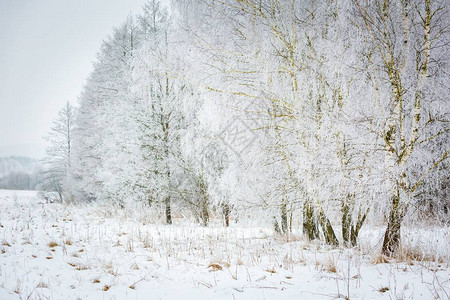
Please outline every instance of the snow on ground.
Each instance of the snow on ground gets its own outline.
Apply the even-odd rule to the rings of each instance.
[[[450,268],[448,259],[449,243],[448,231],[427,229],[405,231],[406,241],[420,248],[424,242],[427,249],[441,249],[443,254],[433,257],[434,261],[414,261],[414,257],[403,262],[375,263],[377,250],[373,250],[380,238],[380,229],[366,229],[363,236],[367,240],[359,250],[331,249],[320,244],[308,243],[297,237],[290,242],[274,237],[272,230],[265,228],[240,228],[238,224],[230,228],[204,228],[193,225],[166,226],[147,224],[144,212],[119,211],[99,205],[76,206],[45,202],[32,192],[0,191],[0,299],[278,299],[332,299],[349,297],[353,299],[450,299]],[[431,236],[429,240],[422,239]]]

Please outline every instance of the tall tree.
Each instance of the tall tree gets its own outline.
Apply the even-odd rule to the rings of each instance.
[[[42,190],[49,191],[57,192],[61,202],[67,199],[68,194],[66,192],[69,178],[72,156],[73,133],[75,124],[75,110],[71,104],[68,101],[65,106],[60,110],[46,139],[48,143],[46,150],[46,155],[43,161],[45,168],[42,181]]]
[[[447,77],[441,68],[448,42],[446,35],[448,24],[444,23],[448,16],[448,7],[444,2],[431,0],[419,1],[383,1],[379,0],[368,2],[354,1],[366,37],[368,53],[366,57],[373,81],[374,100],[377,104],[378,111],[374,117],[381,120],[380,135],[385,153],[387,177],[390,191],[390,204],[387,228],[385,232],[382,253],[391,257],[399,247],[401,224],[413,200],[414,194],[425,178],[437,168],[448,156],[448,144],[435,153],[422,156],[419,149],[426,150],[432,140],[448,135],[448,129],[443,128],[442,124],[448,121],[448,110],[444,116],[438,110],[444,100],[433,89],[438,88],[442,78]]]

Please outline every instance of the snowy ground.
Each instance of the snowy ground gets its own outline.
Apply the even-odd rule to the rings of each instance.
[[[411,229],[404,233],[406,244],[420,252],[402,262],[376,263],[378,250],[374,250],[380,237],[380,229],[366,229],[360,250],[331,249],[319,244],[310,244],[298,238],[290,242],[274,237],[272,231],[266,228],[241,228],[236,225],[231,228],[203,228],[195,226],[168,226],[147,224],[143,212],[118,211],[99,206],[77,206],[45,203],[32,192],[0,191],[0,299],[278,299],[327,299],[344,298],[349,295],[350,299],[450,299],[450,267],[448,259],[450,243],[447,229]]]

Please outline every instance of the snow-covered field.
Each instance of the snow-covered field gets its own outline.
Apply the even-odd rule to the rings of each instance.
[[[365,228],[360,250],[332,249],[317,243],[308,243],[296,235],[289,242],[274,236],[271,229],[240,227],[235,224],[230,228],[215,227],[205,228],[192,225],[179,225],[169,226],[148,224],[143,211],[116,210],[99,205],[76,206],[52,203],[48,205],[33,192],[0,191],[0,299],[278,299],[331,299],[348,297],[352,299],[450,299],[450,264],[448,260],[450,244],[448,230],[434,228],[417,230],[412,228],[404,232],[405,244],[413,250],[410,256],[402,262],[376,263],[381,229]]]

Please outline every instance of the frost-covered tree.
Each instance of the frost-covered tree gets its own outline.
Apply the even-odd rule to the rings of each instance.
[[[447,7],[437,0],[415,1],[326,1],[214,0],[173,1],[169,4],[151,0],[144,6],[142,15],[129,17],[103,44],[94,67],[81,95],[74,136],[69,188],[77,199],[110,201],[122,205],[137,202],[148,204],[171,225],[175,211],[185,216],[192,214],[201,225],[208,225],[217,211],[222,211],[225,225],[229,225],[231,212],[269,224],[288,237],[295,226],[301,226],[307,239],[322,239],[330,245],[356,246],[361,227],[366,221],[388,223],[382,253],[392,256],[400,240],[400,224],[412,207],[447,210],[448,180],[448,62]],[[262,213],[268,218],[255,218]]]
[[[57,192],[61,202],[67,199],[68,194],[66,192],[70,183],[69,179],[72,160],[72,152],[73,134],[75,127],[75,109],[68,101],[65,106],[59,111],[57,116],[49,133],[46,137],[48,144],[46,151],[46,155],[43,160],[44,170],[41,184],[41,188],[45,191]]]
[[[379,107],[373,116],[379,126],[379,134],[382,139],[381,145],[385,152],[387,184],[390,191],[388,225],[385,233],[382,250],[383,254],[392,256],[400,244],[400,230],[402,221],[413,201],[414,195],[426,177],[436,170],[443,161],[447,159],[449,149],[448,144],[439,149],[430,149],[430,141],[449,135],[445,124],[448,120],[448,100],[441,97],[448,87],[441,88],[442,80],[449,79],[444,67],[448,64],[443,54],[448,53],[448,39],[447,30],[448,8],[443,1],[424,0],[426,1],[378,1],[355,3],[367,44],[367,60],[373,82],[373,98]]]
[[[130,152],[131,140],[134,136],[135,130],[127,119],[132,96],[129,91],[131,85],[133,64],[133,54],[139,42],[139,36],[134,18],[129,17],[125,23],[115,29],[114,34],[104,41],[93,70],[87,81],[80,98],[79,111],[77,118],[77,129],[75,133],[74,150],[75,164],[73,169],[74,187],[73,193],[79,198],[84,200],[109,199],[122,203],[126,195],[130,195],[129,188],[128,168],[131,164]]]
[[[138,52],[138,57],[135,61],[133,92],[136,98],[134,119],[140,132],[138,141],[142,155],[142,161],[143,167],[138,174],[140,185],[145,188],[149,201],[163,204],[166,223],[172,225],[172,203],[177,187],[176,177],[178,172],[177,159],[180,154],[180,136],[185,127],[183,112],[183,98],[186,94],[186,85],[177,74],[182,67],[177,60],[177,53],[173,50],[174,44],[173,28],[166,9],[157,1],[150,1],[144,7],[144,13],[138,18],[144,41]]]

